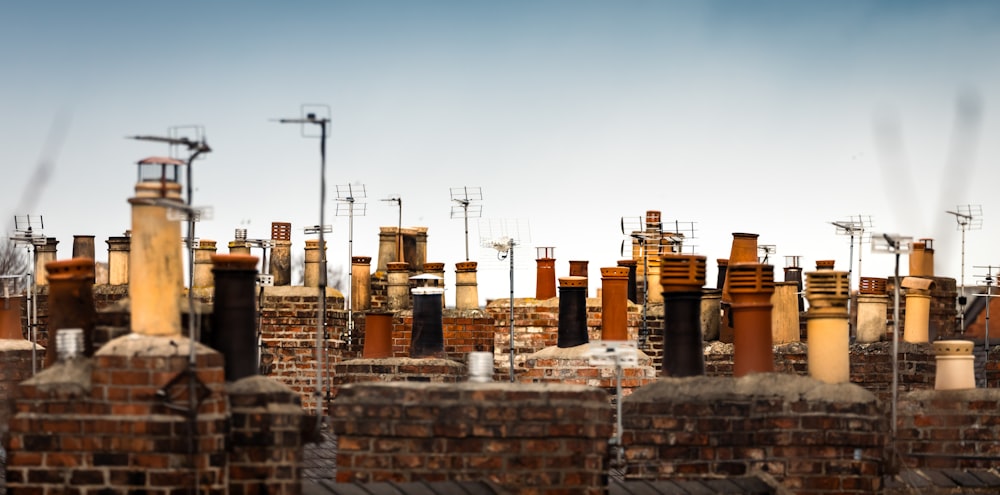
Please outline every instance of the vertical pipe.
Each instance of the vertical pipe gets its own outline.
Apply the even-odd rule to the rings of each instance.
[[[462,310],[479,309],[479,304],[477,278],[477,267],[478,263],[474,261],[467,261],[455,263],[456,271],[456,309]]]
[[[325,246],[321,249],[319,240],[313,239],[305,240],[304,257],[304,276],[303,285],[306,287],[319,287],[321,279],[321,263],[324,258],[325,250]]]
[[[882,341],[887,333],[886,317],[888,306],[888,298],[886,290],[887,282],[885,278],[861,277],[859,284],[859,291],[857,309],[858,313],[857,322],[857,343],[870,343]]]
[[[584,298],[589,297],[589,270],[588,268],[589,262],[585,260],[571,260],[569,263],[569,276],[582,277],[584,280]]]
[[[629,301],[636,304],[638,303],[637,294],[637,261],[633,259],[618,260],[617,265],[628,269],[628,277],[627,296]]]
[[[434,287],[419,287],[413,289],[413,319],[410,352],[410,358],[439,357],[444,355],[443,324],[443,317],[441,305],[442,289]]]
[[[48,324],[50,337],[46,353],[46,366],[50,366],[58,360],[57,341],[55,337],[60,329],[79,328],[83,331],[84,345],[83,354],[88,357],[93,355],[93,333],[97,318],[93,297],[93,290],[95,264],[92,258],[74,258],[67,260],[54,261],[45,265],[49,283],[49,304],[50,312]]]
[[[441,262],[425,262],[423,268],[425,274],[431,275],[438,278],[429,281],[430,287],[437,287],[445,291],[444,274],[444,268],[445,264]],[[442,295],[441,300],[442,308],[446,308],[444,292]]]
[[[975,379],[975,369],[973,351],[973,342],[964,340],[940,340],[933,342],[936,364],[935,383],[934,390],[963,390],[976,388]]]
[[[602,340],[628,340],[627,323],[628,267],[604,267],[600,269],[602,276],[602,289],[601,293],[602,305],[601,313],[602,323]]]
[[[9,296],[5,293],[0,302],[0,339],[11,340],[25,340],[22,327],[21,313],[23,309],[23,296]]]
[[[543,257],[536,259],[536,292],[535,297],[539,300],[545,300],[556,296],[555,258]]]
[[[389,311],[397,311],[410,308],[409,267],[408,263],[404,262],[391,262],[388,264],[387,285],[388,299],[387,304]]]
[[[74,235],[73,239],[72,258],[83,258],[96,259],[95,252],[95,236],[91,235]]]
[[[585,277],[575,276],[559,277],[559,312],[557,346],[562,349],[589,343],[586,321],[586,303],[587,281]]]
[[[285,222],[272,222],[271,235],[271,239],[273,243],[268,273],[273,276],[273,286],[287,286],[291,285],[291,223]]]
[[[193,287],[198,288],[208,288],[212,287],[214,283],[213,272],[213,257],[217,251],[216,242],[213,240],[201,240],[194,249],[194,256],[193,263],[194,267],[193,282]]]
[[[807,313],[807,354],[809,374],[813,378],[826,383],[846,383],[850,381],[850,370],[848,301],[850,292],[850,273],[824,269],[806,273],[806,294],[810,307]]]
[[[680,377],[704,375],[704,358],[701,316],[701,292],[706,280],[706,257],[702,256],[675,254],[664,254],[661,259],[661,273],[660,280],[664,305],[663,344],[664,351],[661,372],[662,376]]]
[[[370,267],[371,257],[367,256],[354,256],[352,259],[352,303],[354,310],[363,311],[370,309],[371,305],[371,276]]]
[[[366,313],[365,318],[363,354],[364,358],[372,359],[387,358],[392,357],[392,322],[393,314],[389,312],[373,311]]]
[[[177,182],[154,181],[143,181],[135,185],[136,196],[129,199],[132,209],[132,228],[130,256],[129,293],[131,304],[131,322],[132,332],[146,336],[181,337],[180,314],[180,302],[183,282],[182,245],[179,221],[168,219],[166,202],[183,208],[180,194],[181,186]]]
[[[727,262],[721,302],[723,313],[722,322],[720,326],[720,342],[734,343],[734,326],[731,307],[732,299],[729,288],[732,265],[739,263],[757,263],[757,244],[758,234],[737,232],[732,234],[733,238],[730,255]]]
[[[45,243],[40,245],[35,246],[34,274],[36,274],[35,281],[35,286],[42,286],[47,285],[47,281],[45,265],[56,260],[57,256],[57,246],[59,242],[56,238],[45,238]]]
[[[106,240],[108,247],[108,258],[109,268],[108,281],[109,285],[127,285],[129,282],[129,263],[131,238],[129,234],[128,236],[110,237]]]
[[[223,354],[225,377],[227,381],[234,381],[258,374],[259,351],[256,332],[256,279],[258,258],[250,255],[216,254],[211,256],[213,280],[214,279],[213,330],[209,345]]]
[[[729,263],[727,279],[732,300],[731,307],[733,324],[734,362],[734,376],[740,377],[755,372],[770,372],[774,370],[771,323],[771,297],[774,291],[773,266],[756,263]]]

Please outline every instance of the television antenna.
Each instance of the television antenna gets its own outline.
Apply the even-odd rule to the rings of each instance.
[[[451,218],[455,218],[460,214],[464,218],[465,238],[465,260],[469,262],[469,235],[468,220],[470,217],[475,218],[480,218],[482,211],[482,205],[477,203],[482,199],[481,187],[472,187],[465,186],[450,188],[451,200],[456,203],[451,207]]]
[[[358,200],[367,199],[365,184],[356,184],[336,185],[337,203],[336,216],[348,216],[349,221],[348,238],[348,281],[345,300],[348,312],[347,341],[349,346],[352,340],[354,329],[352,292],[353,288],[353,270],[352,266],[353,260],[353,222],[354,216],[365,216],[366,210],[366,203]]]
[[[400,195],[396,194],[391,194],[390,196],[381,200],[381,201],[395,203],[398,208],[398,219],[397,230],[395,238],[396,248],[396,261],[400,262],[404,261],[403,256],[403,237],[401,224],[402,214],[402,200]]]
[[[38,320],[37,313],[37,290],[35,280],[36,278],[34,256],[37,246],[46,245],[46,239],[42,231],[44,227],[43,217],[39,215],[35,216],[29,215],[14,215],[15,226],[13,235],[8,238],[16,244],[25,244],[28,254],[28,286],[26,291],[27,313],[30,317],[30,339],[32,343],[32,374],[37,373],[37,363],[36,350]]]
[[[974,268],[987,269],[986,275],[982,276],[984,280],[981,284],[986,286],[987,290],[986,294],[974,294],[977,296],[982,296],[986,297],[985,329],[984,334],[984,341],[985,357],[987,364],[989,361],[989,350],[990,344],[989,335],[990,303],[992,298],[997,296],[992,295],[992,287],[996,281],[992,274],[995,271],[1000,270],[998,266],[987,265],[985,266],[974,266]],[[984,372],[984,380],[983,387],[987,388],[987,381]]]
[[[482,218],[479,223],[480,242],[482,247],[496,250],[498,260],[507,260],[509,265],[509,337],[510,355],[509,378],[511,383],[515,382],[514,322],[514,286],[515,248],[531,242],[530,237],[530,227],[527,220],[486,219],[484,223]]]
[[[647,223],[642,216],[622,216],[619,221],[622,235],[632,238],[632,248],[631,259],[642,260],[642,279],[643,283],[642,318],[638,341],[640,346],[644,346],[649,335],[647,315],[649,298],[648,281],[648,261],[650,256],[658,257],[667,252],[679,254],[683,253],[686,242],[695,239],[695,222],[683,222],[679,221],[667,222]],[[663,226],[672,223],[674,227],[673,231],[664,231]],[[625,239],[623,238],[620,249],[620,255],[624,256]],[[693,255],[695,245],[689,244]]]
[[[768,244],[759,244],[757,248],[758,250],[758,262],[762,264],[767,264],[770,256],[776,253],[776,246]]]
[[[964,294],[965,290],[964,280],[965,266],[965,234],[967,230],[978,230],[982,228],[982,212],[981,205],[967,205],[958,205],[955,211],[945,211],[949,214],[954,215],[957,223],[957,227],[961,230],[961,274],[960,285],[961,289],[958,293],[958,304],[960,308],[959,314],[960,322],[960,330],[964,331],[965,327],[965,310],[967,299]]]
[[[857,240],[858,250],[858,271],[859,277],[861,272],[862,254],[861,246],[867,241],[871,240],[872,221],[870,215],[858,215],[850,217],[846,220],[828,222],[836,227],[836,235],[842,235],[849,236],[850,242],[848,277],[852,287],[854,286],[853,277],[853,265],[855,240]]]
[[[648,304],[648,254],[650,245],[655,246],[655,255],[659,257],[663,235],[660,224],[647,226],[641,216],[634,216],[626,217],[622,216],[620,220],[620,224],[622,235],[632,237],[632,259],[640,258],[642,262],[643,293],[641,323],[639,331],[638,340],[640,347],[644,346],[649,335],[647,318]],[[625,239],[623,238],[619,255],[624,256]]]
[[[891,421],[892,439],[895,443],[897,430],[898,376],[899,331],[900,295],[899,261],[900,255],[909,253],[913,241],[912,237],[905,237],[898,234],[880,233],[873,233],[870,238],[873,253],[886,253],[895,255],[894,288],[893,331],[893,363]]]

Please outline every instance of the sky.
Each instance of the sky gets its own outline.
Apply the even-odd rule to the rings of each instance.
[[[1000,181],[1000,3],[988,1],[629,1],[555,0],[487,2],[449,1],[323,1],[0,2],[0,211],[10,234],[14,215],[42,216],[45,236],[59,238],[59,259],[71,257],[73,235],[95,235],[98,261],[107,261],[105,239],[129,230],[136,161],[169,152],[165,145],[125,139],[202,127],[212,151],[193,165],[194,205],[212,207],[212,217],[197,224],[197,238],[229,242],[236,228],[247,228],[250,238],[268,238],[272,221],[293,223],[293,253],[300,255],[307,237],[302,228],[319,224],[321,165],[316,131],[273,121],[300,117],[304,108],[328,111],[325,219],[331,266],[347,267],[349,254],[377,257],[379,226],[428,226],[428,260],[446,263],[447,301],[453,305],[454,263],[466,260],[463,219],[452,217],[451,187],[481,189],[481,218],[470,219],[470,259],[479,262],[479,299],[506,298],[510,291],[510,263],[480,244],[502,235],[497,226],[506,224],[519,244],[514,250],[514,297],[534,296],[536,246],[555,246],[556,275],[568,275],[568,260],[588,260],[592,280],[622,257],[622,217],[639,218],[648,210],[661,210],[663,221],[693,227],[684,251],[708,257],[708,288],[715,285],[717,258],[728,258],[734,232],[757,233],[759,245],[774,245],[775,280],[781,280],[786,256],[799,256],[807,272],[822,258],[857,276],[891,277],[895,256],[872,252],[870,244],[838,234],[831,222],[870,217],[868,234],[885,232],[935,240],[935,274],[980,284],[988,266],[1000,266],[1000,202],[994,188]],[[365,186],[364,215],[337,216],[336,185]],[[981,208],[981,226],[962,233],[951,212],[961,205]]]

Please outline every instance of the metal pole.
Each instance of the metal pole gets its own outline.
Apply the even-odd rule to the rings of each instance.
[[[896,250],[895,269],[894,300],[893,325],[893,362],[891,420],[891,428],[893,447],[895,445],[897,430],[898,375],[899,332],[900,328],[899,322],[900,302],[899,256],[898,249],[899,245],[893,245]]]
[[[37,294],[36,285],[34,255],[34,251],[33,244],[29,244],[27,249],[29,253],[29,287],[27,291],[29,303],[28,310],[30,332],[30,336],[32,344],[32,375],[37,374],[37,359],[36,355],[37,351],[37,303],[36,298]]]
[[[468,210],[469,202],[465,201],[463,204],[464,217],[465,241],[465,255],[466,261],[469,261],[469,243],[468,214]]]
[[[961,279],[960,288],[958,292],[958,298],[960,308],[959,313],[960,324],[959,331],[960,333],[964,333],[965,327],[964,323],[965,305],[964,267],[965,265],[965,223],[960,226],[962,231],[961,242],[961,267],[960,272]],[[988,319],[989,304],[987,303],[987,317]],[[988,355],[988,341],[987,343],[987,357]],[[987,297],[987,302],[990,301]]]
[[[318,283],[319,287],[319,301],[316,342],[317,366],[317,382],[315,391],[317,411],[317,423],[321,425],[323,414],[323,407],[322,400],[323,396],[322,383],[325,366],[323,356],[324,350],[327,274],[325,240],[324,234],[326,189],[325,176],[326,146],[326,119],[318,119],[321,130],[320,152],[321,158],[320,191],[319,237],[320,255]]]
[[[508,244],[509,261],[510,265],[509,272],[510,283],[509,302],[510,307],[509,316],[510,361],[510,378],[511,384],[515,382],[514,342],[514,249],[513,251],[514,242],[512,238]]]
[[[352,340],[354,327],[353,314],[353,299],[352,295],[353,287],[353,210],[354,200],[353,195],[347,199],[349,206],[349,232],[348,255],[349,279],[347,290],[348,322],[348,345],[350,345]]]

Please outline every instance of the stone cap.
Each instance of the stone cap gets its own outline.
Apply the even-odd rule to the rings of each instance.
[[[216,244],[217,244],[215,240],[202,239],[198,241],[197,249],[216,249]]]
[[[440,262],[427,262],[423,264],[424,270],[429,272],[432,271],[443,271],[446,263]]]
[[[617,263],[619,266],[630,267],[637,266],[638,262],[637,260],[633,259],[621,259],[623,260],[618,260]]]
[[[368,256],[352,256],[351,260],[353,265],[354,264],[370,264],[372,257]]]

